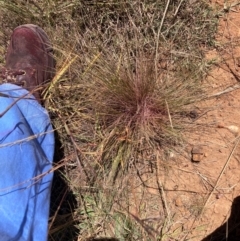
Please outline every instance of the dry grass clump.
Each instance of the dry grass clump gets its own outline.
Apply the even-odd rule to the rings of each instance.
[[[70,228],[73,223],[78,230],[76,234],[79,240],[101,236],[116,237],[120,240],[149,240],[153,237],[161,239],[162,229],[154,222],[146,224],[131,214],[131,189],[128,184],[137,176],[138,171],[134,172],[134,168],[146,169],[151,165],[155,173],[157,154],[177,148],[184,142],[183,133],[194,127],[193,121],[195,117],[193,104],[200,100],[204,95],[200,81],[207,72],[209,66],[203,59],[203,50],[214,43],[213,39],[216,27],[216,20],[210,7],[203,1],[124,1],[81,1],[59,0],[21,1],[0,1],[2,40],[2,44],[6,46],[11,30],[18,25],[29,22],[40,25],[49,35],[54,45],[57,62],[57,73],[50,87],[45,91],[46,107],[49,111],[61,142],[60,149],[64,152],[60,159],[64,162],[63,174],[69,187],[74,194],[78,205],[67,214],[74,217],[69,223]],[[66,240],[66,225],[58,224],[52,227],[51,240]],[[53,218],[64,220],[67,215],[57,213]],[[164,227],[164,220],[159,221]],[[130,179],[129,173],[134,174]],[[69,236],[69,240],[75,240]]]
[[[110,53],[102,54],[88,73],[86,79],[90,86],[91,92],[89,100],[93,109],[96,128],[95,141],[101,144],[101,163],[109,166],[118,154],[119,150],[124,149],[124,158],[121,158],[121,167],[127,167],[130,162],[128,159],[139,161],[140,153],[142,153],[142,158],[145,159],[144,150],[150,151],[154,155],[155,150],[160,149],[174,148],[183,141],[181,135],[183,130],[188,131],[186,128],[190,123],[188,119],[190,111],[189,105],[202,97],[203,93],[201,90],[199,81],[197,79],[185,80],[178,78],[168,71],[168,75],[156,75],[154,57],[148,57],[142,52],[137,53],[135,57],[128,56],[110,56]]]

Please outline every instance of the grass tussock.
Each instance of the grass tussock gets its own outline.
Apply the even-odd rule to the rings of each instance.
[[[109,59],[110,53],[99,57],[92,68],[88,76],[90,84],[91,94],[89,100],[93,108],[94,118],[97,122],[97,141],[103,144],[102,161],[111,162],[112,158],[117,155],[119,149],[123,146],[128,151],[124,153],[124,161],[127,163],[122,163],[122,167],[128,165],[127,159],[131,157],[138,160],[137,156],[140,151],[149,150],[153,153],[157,149],[173,148],[182,142],[182,131],[189,123],[187,117],[189,111],[189,105],[202,97],[203,93],[201,90],[199,81],[196,79],[189,80],[185,82],[168,72],[168,76],[156,74],[154,57],[146,57],[142,51],[134,58],[129,55],[126,57],[120,55]]]
[[[90,240],[96,237],[114,237],[120,240],[149,240],[173,237],[165,223],[165,219],[148,222],[143,221],[141,215],[147,217],[151,211],[162,209],[162,206],[150,206],[134,214],[132,210],[133,204],[139,197],[134,194],[131,183],[138,178],[139,170],[147,170],[150,166],[155,174],[157,156],[172,149],[176,149],[184,143],[184,132],[194,129],[194,104],[205,97],[201,81],[208,71],[209,65],[204,59],[204,50],[214,45],[214,36],[217,22],[211,9],[204,1],[94,1],[54,0],[26,1],[0,1],[1,21],[1,38],[2,46],[6,46],[12,29],[18,25],[31,22],[40,26],[48,33],[55,49],[55,56],[57,60],[57,73],[49,88],[45,90],[46,107],[49,111],[60,140],[59,148],[63,153],[60,159],[65,162],[62,173],[70,190],[74,194],[77,204],[66,214],[59,214],[59,209],[53,218],[60,221],[72,215],[72,221],[68,219],[69,227],[56,221],[50,232],[52,240],[74,240],[74,234],[80,240]],[[71,236],[67,230],[73,225],[77,230]],[[4,47],[1,52],[4,57]]]

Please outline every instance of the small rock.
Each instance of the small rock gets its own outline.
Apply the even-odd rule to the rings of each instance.
[[[192,154],[192,161],[196,162],[200,162],[203,158],[204,155],[202,154]]]
[[[218,123],[217,127],[220,128],[225,128],[225,126],[223,122],[219,122],[221,123]]]
[[[236,60],[237,66],[240,67],[240,57],[237,57]]]
[[[175,200],[175,205],[178,207],[184,206],[183,205],[182,201],[180,197],[176,197],[178,198]]]
[[[203,158],[205,154],[202,146],[194,146],[192,149],[191,154],[192,152],[192,161],[196,162],[200,162]]]
[[[172,159],[176,156],[174,152],[170,151],[169,150],[168,156],[171,160]]]
[[[234,125],[230,125],[230,126],[225,127],[231,132],[236,135],[240,134],[239,133],[239,128],[238,127]]]
[[[198,114],[196,110],[193,110],[189,112],[188,116],[192,119],[196,119],[198,116]]]
[[[222,196],[222,194],[218,193],[216,195],[216,199],[220,199]]]

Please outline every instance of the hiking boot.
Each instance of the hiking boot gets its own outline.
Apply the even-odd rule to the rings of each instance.
[[[10,43],[7,50],[6,59],[6,66],[2,72],[2,77],[4,78],[4,82],[15,84],[24,88],[31,92],[35,96],[39,103],[41,103],[41,94],[43,87],[43,85],[52,79],[54,75],[55,71],[55,61],[53,57],[53,50],[50,42],[48,37],[44,31],[39,27],[35,25],[31,24],[25,24],[27,25],[22,25],[14,29],[13,34],[12,32]]]

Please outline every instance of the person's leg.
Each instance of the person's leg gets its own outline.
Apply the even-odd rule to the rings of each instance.
[[[49,207],[50,203],[50,191],[53,174],[51,172],[54,149],[54,136],[53,131],[47,111],[38,102],[41,96],[39,92],[35,92],[35,98],[25,89],[32,90],[48,80],[50,68],[53,68],[53,59],[48,55],[46,35],[40,28],[34,25],[23,25],[14,30],[11,40],[7,55],[6,68],[4,72],[5,77],[3,82],[10,82],[15,84],[7,83],[0,85],[0,239],[4,241],[10,240],[15,241],[47,241]]]
[[[0,119],[0,234],[1,240],[9,240],[3,239],[3,235],[8,235],[13,240],[47,240],[47,230],[49,210],[49,201],[52,176],[49,172],[52,166],[51,163],[53,159],[54,139],[52,127],[46,110],[39,105],[36,100],[30,100],[22,99],[12,106]],[[16,91],[17,86],[9,84],[0,85],[0,92],[9,96],[22,96],[28,92],[24,89]],[[17,99],[10,97],[0,97],[0,113],[2,113]]]

